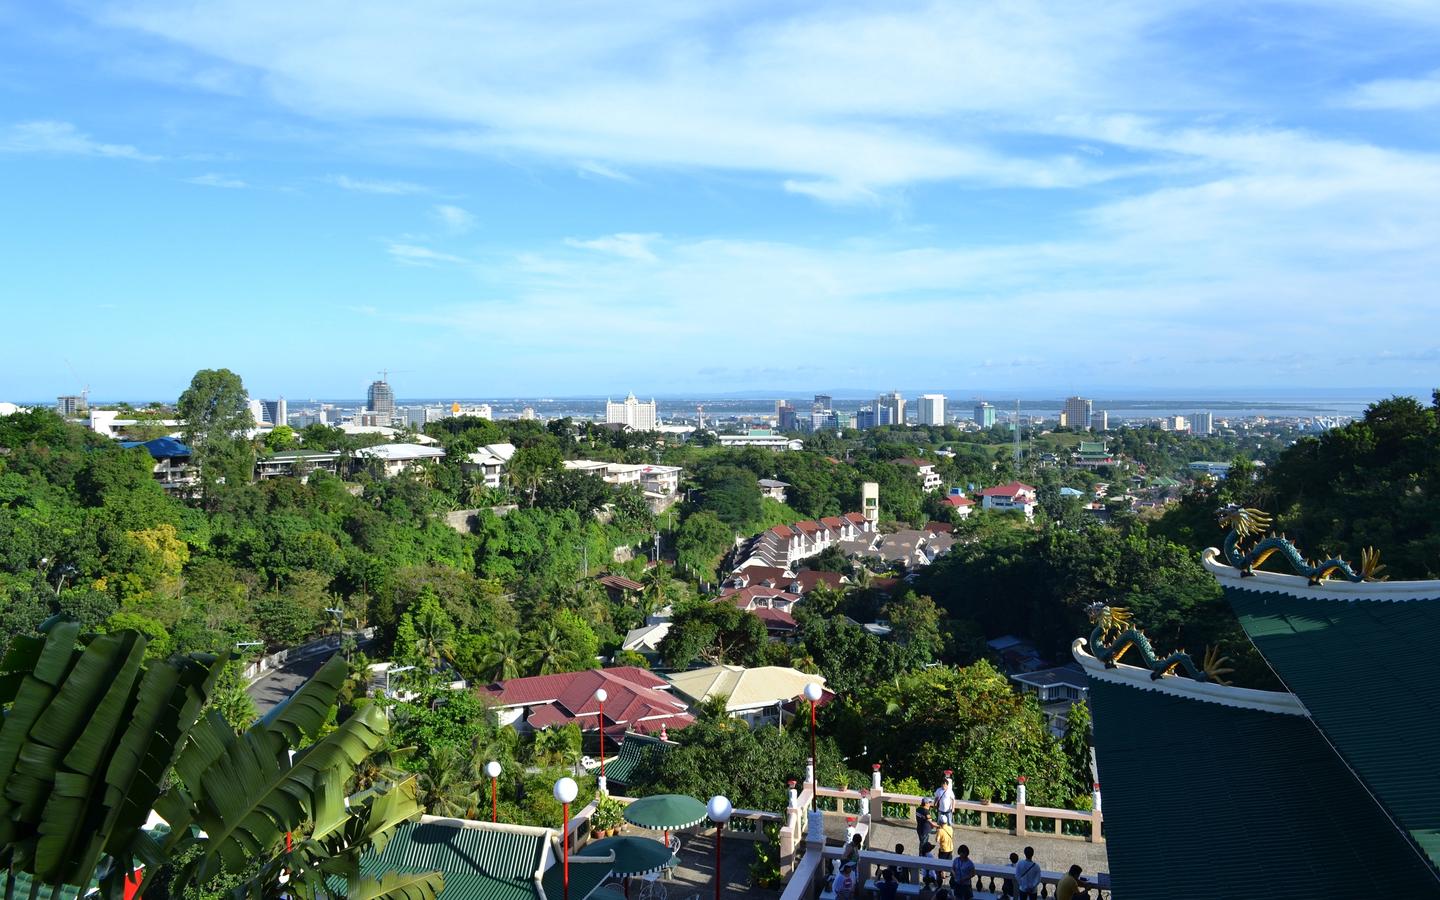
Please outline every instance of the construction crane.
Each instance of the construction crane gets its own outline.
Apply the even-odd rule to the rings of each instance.
[[[82,408],[88,409],[88,398],[89,388],[88,383],[84,383],[72,365],[68,358],[64,358],[65,363],[76,383],[83,383],[83,386],[80,393]]]

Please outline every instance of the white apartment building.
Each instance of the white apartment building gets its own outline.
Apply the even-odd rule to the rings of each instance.
[[[384,477],[392,477],[420,464],[444,459],[445,453],[444,449],[416,444],[397,443],[372,446],[355,451],[356,458],[377,462]]]
[[[1017,481],[1002,485],[983,489],[979,493],[982,499],[982,509],[988,510],[1015,511],[1022,511],[1028,520],[1033,518],[1036,501],[1036,488]]]
[[[674,466],[616,463],[591,460],[567,460],[563,464],[566,469],[593,474],[610,484],[618,486],[633,484],[640,486],[644,493],[661,497],[669,497],[678,493],[680,476],[684,469]]]
[[[620,404],[607,399],[605,420],[607,424],[624,424],[633,430],[646,431],[653,431],[659,422],[656,402],[653,399],[647,403],[639,401],[632,392]]]
[[[919,425],[944,425],[946,420],[946,396],[942,394],[925,394],[920,396],[917,405],[917,419]]]
[[[903,458],[895,460],[896,464],[913,467],[922,483],[923,491],[932,492],[942,487],[942,478],[936,470],[935,464],[924,460],[913,458]]]
[[[1092,424],[1092,401],[1078,396],[1073,396],[1066,399],[1062,414],[1062,424],[1073,429],[1080,430],[1089,429]]]
[[[479,473],[487,486],[496,489],[502,487],[506,466],[516,452],[516,446],[508,442],[485,445],[469,455],[461,468],[468,473]]]

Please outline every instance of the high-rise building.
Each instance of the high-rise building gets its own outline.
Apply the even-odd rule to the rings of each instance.
[[[521,420],[532,421],[537,419],[535,408],[527,406],[522,409],[519,417]]]
[[[995,425],[997,414],[996,407],[986,401],[981,401],[975,406],[973,417],[975,423],[983,428],[988,428]]]
[[[1065,402],[1063,413],[1063,423],[1074,430],[1085,430],[1091,428],[1092,408],[1092,401],[1078,396],[1071,396]]]
[[[1210,436],[1213,432],[1213,415],[1209,412],[1198,412],[1193,414],[1190,419],[1191,429],[1191,434],[1195,436]]]
[[[247,405],[254,425],[258,425],[264,422],[264,409],[262,401],[251,398],[247,398]]]
[[[812,411],[827,411],[833,409],[833,399],[831,395],[817,394],[813,396]]]
[[[798,430],[799,426],[795,407],[792,403],[783,400],[776,402],[777,426],[781,432],[792,432]]]
[[[647,403],[639,402],[632,391],[623,402],[617,403],[607,400],[606,411],[606,424],[625,424],[633,430],[646,431],[653,431],[658,423],[657,405],[653,399]]]
[[[870,406],[861,407],[855,414],[854,419],[854,427],[859,430],[866,430],[874,428],[879,424],[877,414],[874,408]]]
[[[422,430],[427,423],[438,421],[444,417],[445,409],[437,406],[426,406],[422,407],[406,407],[403,411],[403,417],[407,425]]]
[[[62,395],[57,398],[57,413],[63,417],[72,417],[80,415],[86,411],[86,405],[84,397],[77,395]]]
[[[288,408],[286,399],[282,397],[276,400],[260,400],[261,418],[256,424],[267,423],[277,427],[288,424]]]
[[[875,409],[877,425],[903,425],[905,421],[905,399],[901,393],[895,391],[888,394],[884,394],[877,398]]]
[[[1095,430],[1100,431],[1109,431],[1108,414],[1108,410],[1102,410],[1092,414],[1092,425]]]
[[[944,425],[946,418],[946,396],[942,394],[924,394],[919,399],[917,406],[917,422],[921,425]]]
[[[388,425],[395,419],[395,400],[393,391],[390,385],[384,380],[376,380],[370,384],[367,394],[367,409],[381,425]]]

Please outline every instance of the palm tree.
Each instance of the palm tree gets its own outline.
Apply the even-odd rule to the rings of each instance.
[[[522,650],[521,637],[517,631],[511,629],[495,633],[490,637],[486,654],[482,663],[484,671],[492,681],[504,681],[518,677],[522,667]]]
[[[577,663],[574,651],[564,645],[564,636],[551,624],[532,633],[529,637],[525,656],[529,669],[536,674],[550,674],[571,670]]]
[[[417,776],[418,798],[429,814],[445,816],[469,817],[478,806],[479,801],[476,780],[467,778],[466,761],[457,750],[449,747],[436,747],[432,751],[425,767]]]

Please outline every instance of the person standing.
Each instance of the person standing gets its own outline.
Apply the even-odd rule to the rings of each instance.
[[[951,887],[957,900],[972,900],[976,870],[974,862],[970,859],[968,846],[962,844],[956,849],[957,854],[951,866]]]
[[[852,900],[856,892],[856,867],[854,863],[847,862],[842,864],[840,873],[836,875],[833,884],[837,900]]]
[[[1042,868],[1033,860],[1034,848],[1027,845],[1024,849],[1024,858],[1015,864],[1015,876],[1017,896],[1020,900],[1038,900],[1038,895],[1042,874]]]
[[[936,829],[936,836],[938,851],[938,859],[947,860],[952,858],[954,849],[953,828],[949,823],[943,823]]]
[[[934,827],[931,808],[932,800],[929,796],[922,798],[920,805],[915,810],[916,828],[917,836],[920,844],[928,843]]]
[[[953,782],[950,771],[947,770],[944,779],[939,787],[935,791],[936,817],[940,824],[953,824],[953,814],[956,798],[953,787]]]
[[[876,887],[875,892],[879,900],[896,900],[899,884],[895,877],[894,868],[888,868],[882,871],[880,883]]]

